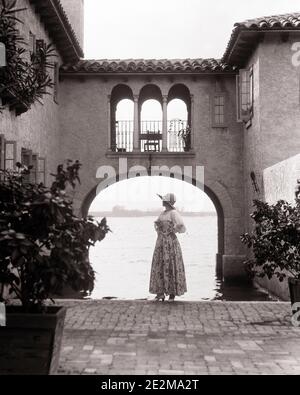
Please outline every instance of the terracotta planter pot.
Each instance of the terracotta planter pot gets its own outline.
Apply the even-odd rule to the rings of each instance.
[[[289,285],[289,289],[290,293],[292,307],[295,303],[300,303],[300,279],[290,278],[288,280]]]
[[[30,106],[28,105],[15,95],[11,90],[7,89],[5,91],[1,93],[0,97],[2,98],[2,104],[5,105],[9,105],[9,107],[11,111],[15,110],[17,116],[18,116],[26,112],[30,109]]]
[[[62,307],[48,307],[46,314],[30,314],[23,313],[21,307],[7,307],[7,327],[0,327],[0,374],[5,375],[44,375],[55,374],[58,368],[63,329],[66,312],[66,308]]]

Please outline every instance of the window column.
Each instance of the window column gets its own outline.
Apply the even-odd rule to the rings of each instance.
[[[134,95],[134,120],[133,139],[133,151],[138,152],[136,151],[140,151],[140,136],[139,117],[139,97],[138,95]]]
[[[112,131],[111,122],[112,124],[111,115],[111,95],[108,95],[107,98],[107,102],[108,120],[108,150],[111,151],[112,149]]]
[[[163,96],[163,120],[162,139],[162,151],[164,152],[168,151],[168,121],[167,114],[168,100],[168,96]]]
[[[194,95],[192,94],[190,95],[191,99],[191,115],[190,119],[191,125],[189,125],[191,133],[190,139],[191,143],[191,145],[190,149],[193,150],[194,150],[195,144],[195,112],[194,99]]]

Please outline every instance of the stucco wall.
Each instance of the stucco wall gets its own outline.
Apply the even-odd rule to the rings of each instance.
[[[300,179],[300,152],[299,154],[277,164],[264,170],[264,184],[265,196],[265,200],[271,204],[275,204],[279,200],[283,199],[291,203],[295,203],[295,191],[297,184],[297,180]]]
[[[211,97],[215,90],[216,80],[214,76],[200,76],[194,81],[191,77],[177,76],[173,82],[168,77],[156,76],[152,78],[151,83],[157,85],[165,96],[174,84],[181,83],[186,85],[194,97],[194,111],[195,157],[185,157],[179,154],[170,157],[159,154],[152,154],[152,165],[182,166],[205,166],[205,183],[216,193],[225,211],[225,254],[229,256],[241,257],[244,253],[244,248],[240,242],[239,236],[244,230],[243,158],[241,125],[236,122],[235,101],[235,76],[222,77],[222,89],[228,94],[227,111],[228,128],[223,129],[213,128],[211,120]],[[124,78],[108,76],[105,78],[95,77],[64,77],[61,86],[61,107],[60,118],[62,134],[61,138],[62,156],[68,158],[79,159],[84,165],[81,173],[82,185],[77,194],[78,206],[82,203],[85,197],[99,182],[96,178],[96,172],[99,166],[111,165],[118,169],[118,157],[106,155],[109,147],[108,126],[109,122],[108,97],[111,93],[114,86],[120,83],[124,83],[131,87],[134,94],[138,94],[143,86],[149,83],[149,78],[141,76],[128,76],[128,81],[124,82]],[[149,166],[149,155],[132,155],[128,154],[128,167],[135,165]]]
[[[247,228],[251,228],[251,223],[247,219],[252,209],[252,202],[254,198],[264,199],[264,189],[263,174],[264,170],[300,152],[300,139],[299,135],[300,125],[300,102],[299,97],[300,68],[292,65],[292,57],[294,53],[291,49],[293,43],[300,40],[300,34],[290,35],[288,42],[283,42],[279,34],[267,35],[249,61],[247,67],[253,66],[254,70],[254,116],[252,120],[252,125],[249,129],[244,128],[244,151],[246,200],[247,222]],[[250,177],[251,170],[255,172],[258,185],[261,193],[255,193]]]
[[[46,158],[46,174],[48,183],[52,181],[48,174],[54,171],[60,160],[59,149],[59,125],[58,106],[54,101],[52,94],[52,89],[48,89],[51,95],[45,95],[42,104],[34,104],[29,111],[17,117],[14,111],[11,111],[6,107],[0,115],[0,134],[4,134],[5,138],[17,142],[17,160],[20,161],[22,148],[28,149]],[[19,13],[18,16],[24,23],[19,26],[21,34],[25,40],[29,40],[29,31],[35,34],[37,39],[43,39],[50,44],[50,40],[39,17],[35,13],[28,0],[19,0],[17,5],[21,8],[26,7],[26,10]],[[57,57],[52,60],[60,62],[60,58],[56,52]],[[51,75],[54,70],[50,70]]]
[[[271,35],[266,34],[264,39],[259,45],[248,63],[247,67],[254,66],[254,116],[252,120],[252,125],[249,129],[244,128],[244,149],[245,211],[246,215],[245,222],[247,230],[251,230],[253,225],[250,215],[252,211],[253,199],[267,200],[273,203],[279,196],[290,199],[292,194],[291,189],[295,187],[290,184],[290,179],[294,177],[288,172],[297,164],[292,160],[279,164],[300,152],[300,104],[299,95],[300,69],[292,64],[292,57],[294,53],[291,49],[293,43],[300,41],[299,33],[291,34],[287,41],[283,41],[281,36],[275,33]],[[286,285],[279,285],[276,280],[269,282],[259,280],[261,284],[286,300],[288,296]],[[251,171],[255,172],[256,178],[260,191],[255,193],[250,176]],[[284,179],[275,177],[272,173],[280,174]]]
[[[279,200],[285,200],[293,204],[295,200],[295,188],[297,184],[297,181],[300,177],[300,154],[299,154],[264,170],[264,182],[265,198],[268,203],[274,204]],[[269,280],[265,279],[259,280],[259,284],[269,289],[274,294],[279,296],[285,300],[289,300],[289,293],[287,280],[281,283],[276,279]]]

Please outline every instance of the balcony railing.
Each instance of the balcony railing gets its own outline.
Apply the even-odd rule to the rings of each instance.
[[[140,138],[140,148],[141,152],[162,152],[162,121],[141,121]]]
[[[117,121],[116,124],[115,128],[116,138],[116,151],[119,152],[132,152],[133,150],[133,140],[134,126],[134,122],[125,120],[126,121]]]
[[[181,136],[181,131],[185,130],[188,126],[188,122],[178,119],[174,119],[176,120],[169,121],[168,124],[168,151],[171,152],[183,152],[186,150],[184,140]]]
[[[140,123],[139,142],[139,148],[140,152],[161,152],[163,149],[163,135],[162,131],[163,129],[162,121],[143,121]],[[132,152],[134,147],[134,122],[125,120],[116,122],[115,132],[116,150],[118,152]],[[181,135],[180,131],[185,130],[188,124],[187,121],[177,120],[168,121],[167,144],[167,152],[183,152],[187,150],[184,140]]]

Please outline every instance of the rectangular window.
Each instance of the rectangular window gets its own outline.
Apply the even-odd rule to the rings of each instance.
[[[213,127],[226,127],[226,123],[225,116],[226,118],[225,111],[225,94],[221,93],[216,93],[213,98],[212,109],[212,123]]]
[[[31,183],[35,183],[37,182],[38,168],[38,155],[36,154],[32,154],[32,158],[31,163],[32,168],[30,172],[30,181]]]
[[[54,78],[53,76],[54,87],[53,96],[54,102],[58,104],[58,98],[59,80],[59,63],[57,62],[55,63],[54,64]]]
[[[29,34],[29,50],[31,55],[34,54],[36,54],[36,37],[31,31]]]
[[[45,178],[46,166],[46,162],[45,158],[38,157],[38,167],[37,178],[37,182],[38,184],[43,183],[45,186],[46,182]]]
[[[22,148],[21,153],[21,164],[27,167],[28,169],[31,165],[32,167],[32,151],[27,149]],[[24,182],[28,182],[27,183],[31,182],[31,174],[24,174],[23,178]]]
[[[37,66],[39,70],[39,72],[37,78],[44,78],[44,77],[46,73],[46,61],[45,57],[46,49],[46,44],[44,40],[40,39],[39,39],[37,40],[36,41],[36,51],[37,59],[39,63],[39,66]],[[45,90],[44,88],[43,93],[46,93],[46,89]]]
[[[5,169],[5,140],[4,135],[0,135],[0,169],[3,170]]]
[[[38,56],[40,61],[43,61],[44,59],[44,54],[46,50],[46,44],[44,40],[42,39],[37,39],[35,44],[37,56]]]
[[[238,121],[248,122],[253,116],[254,95],[253,94],[253,69],[252,67],[249,69],[242,69],[237,77],[237,117]]]
[[[4,166],[5,170],[15,170],[16,164],[16,142],[14,141],[5,141],[5,151]]]

